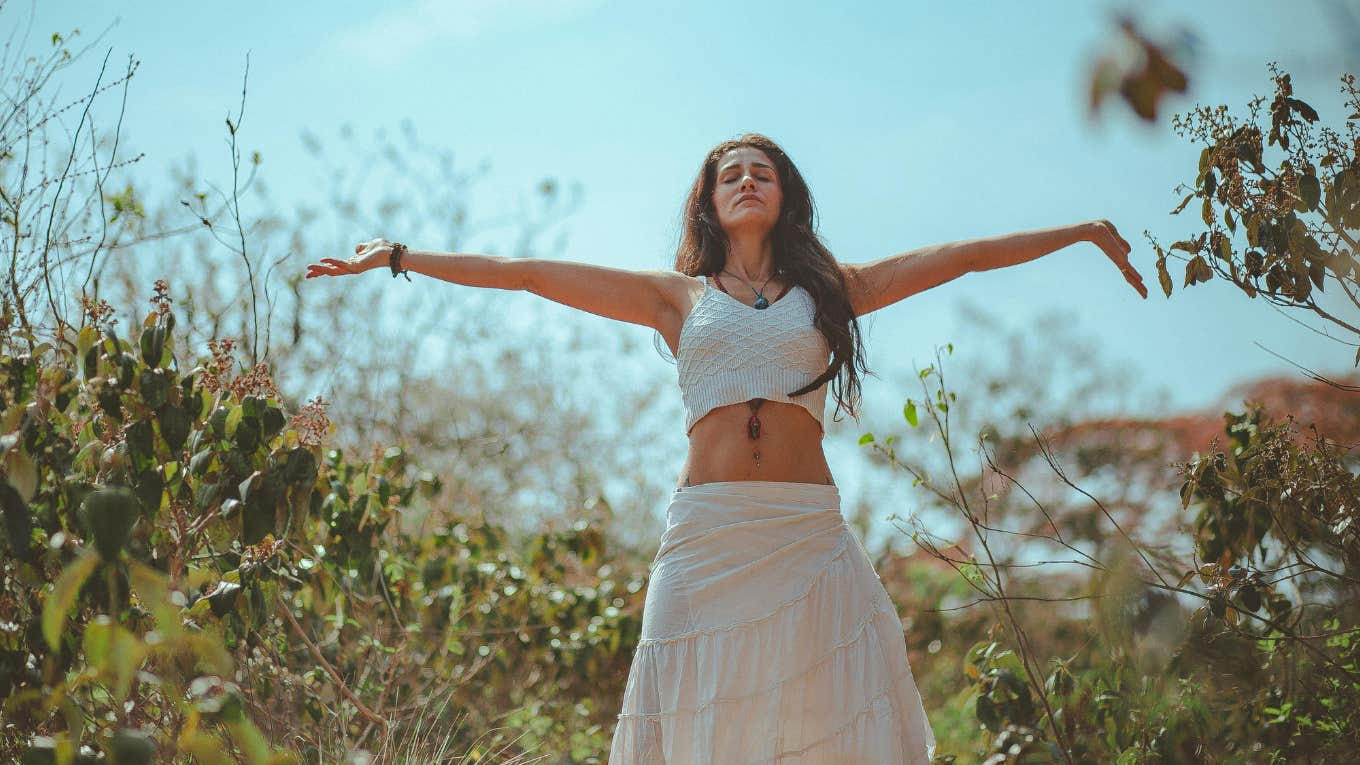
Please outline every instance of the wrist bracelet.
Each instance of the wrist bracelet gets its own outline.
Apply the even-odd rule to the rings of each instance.
[[[399,275],[405,276],[409,283],[411,280],[406,270],[401,268],[400,263],[401,256],[406,252],[407,246],[401,243],[393,243],[389,259],[389,263],[393,278],[395,278]]]

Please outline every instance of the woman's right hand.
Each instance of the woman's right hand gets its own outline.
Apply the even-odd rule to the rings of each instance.
[[[360,273],[369,270],[388,266],[393,244],[383,238],[378,238],[355,246],[355,256],[346,259],[322,258],[320,263],[308,264],[305,279],[320,276],[334,276]]]

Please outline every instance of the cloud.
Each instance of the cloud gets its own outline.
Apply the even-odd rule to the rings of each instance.
[[[358,57],[373,67],[392,67],[430,44],[473,39],[485,34],[557,22],[588,11],[601,4],[604,0],[413,0],[403,5],[393,7],[352,27],[336,31],[322,45],[351,58]]]

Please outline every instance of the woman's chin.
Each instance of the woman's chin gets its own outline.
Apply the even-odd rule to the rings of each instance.
[[[773,228],[775,222],[760,214],[740,214],[723,221],[723,228],[730,235],[736,233],[746,234],[753,233],[765,233]],[[753,212],[760,213],[764,211],[755,210]]]

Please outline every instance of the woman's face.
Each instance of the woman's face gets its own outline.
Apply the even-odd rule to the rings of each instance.
[[[750,147],[739,147],[724,154],[717,163],[713,202],[720,224],[728,234],[745,229],[764,232],[773,229],[781,211],[782,195],[778,174],[773,162],[763,151]]]

